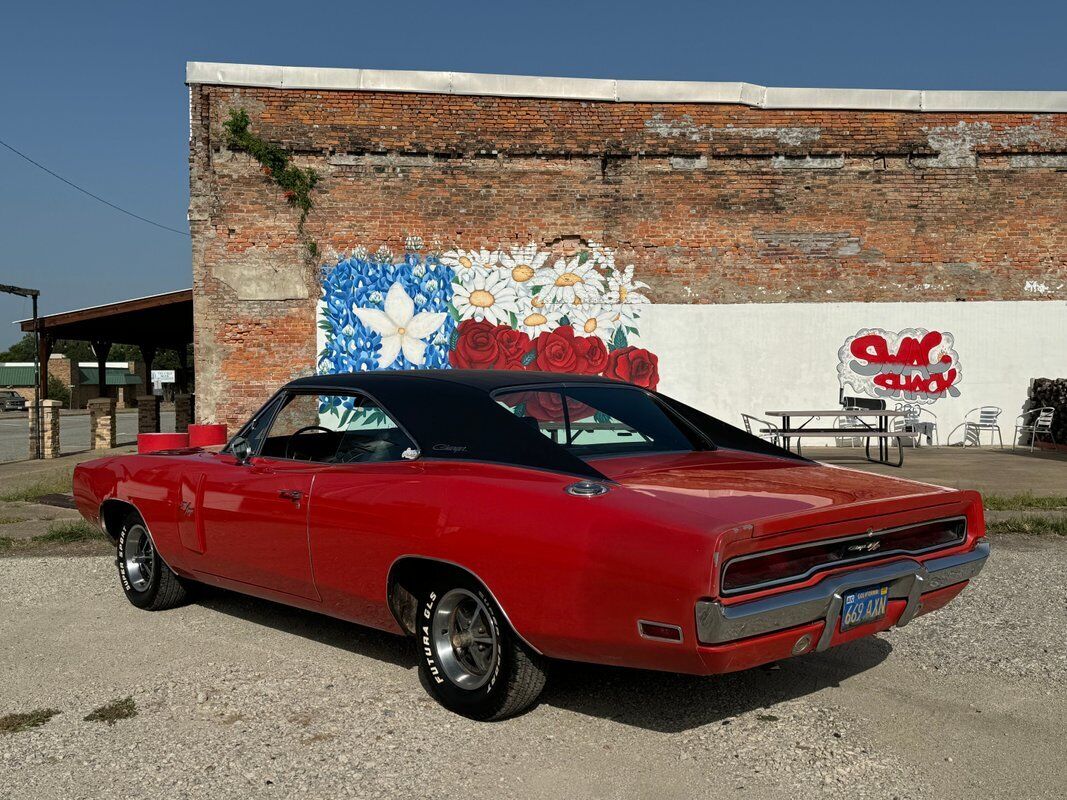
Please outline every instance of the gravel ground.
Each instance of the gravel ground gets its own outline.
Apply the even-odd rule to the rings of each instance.
[[[524,716],[496,724],[477,724],[447,713],[424,696],[406,640],[265,602],[216,591],[185,608],[153,615],[126,603],[107,557],[0,559],[0,715],[52,707],[62,712],[37,729],[0,735],[0,797],[72,798],[435,797],[450,791],[470,798],[683,797],[793,798],[801,794],[845,798],[1061,798],[1067,781],[1061,738],[1067,719],[1067,668],[1062,641],[1067,625],[1067,541],[1014,537],[998,538],[990,565],[955,605],[891,633],[739,675],[697,678],[570,664],[556,666],[542,704]],[[131,695],[139,714],[111,725],[82,719],[97,707]]]

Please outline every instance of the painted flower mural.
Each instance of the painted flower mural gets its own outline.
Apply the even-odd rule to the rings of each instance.
[[[325,337],[317,364],[321,374],[381,369],[444,368],[541,370],[613,377],[654,389],[659,381],[657,355],[639,346],[639,323],[648,285],[634,278],[634,265],[616,268],[614,251],[595,245],[561,257],[527,245],[503,249],[451,250],[438,256],[409,253],[397,261],[384,247],[372,256],[363,247],[325,269],[318,324]]]

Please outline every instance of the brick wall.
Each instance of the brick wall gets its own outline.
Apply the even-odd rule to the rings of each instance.
[[[546,249],[580,239],[614,246],[622,263],[635,263],[656,304],[1067,299],[1067,115],[768,110],[737,105],[621,103],[369,92],[294,90],[192,85],[191,220],[193,234],[198,420],[234,423],[258,406],[279,383],[314,369],[318,269],[306,263],[296,229],[297,215],[250,157],[226,151],[223,122],[234,107],[247,110],[255,133],[294,150],[299,165],[314,167],[322,177],[306,228],[329,259],[358,246],[402,248],[406,235],[420,235],[430,250],[537,243]]]

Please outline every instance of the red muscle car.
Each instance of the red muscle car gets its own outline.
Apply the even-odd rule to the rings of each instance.
[[[666,396],[617,381],[533,372],[447,370],[317,376],[292,381],[268,401],[225,447],[104,458],[78,466],[73,484],[79,510],[116,540],[119,577],[131,603],[153,611],[181,603],[191,582],[211,584],[413,637],[426,690],[447,708],[476,719],[500,719],[532,705],[543,686],[548,662],[563,659],[703,675],[739,670],[833,646],[902,624],[951,602],[983,566],[988,553],[980,495],[820,465],[750,435]]]

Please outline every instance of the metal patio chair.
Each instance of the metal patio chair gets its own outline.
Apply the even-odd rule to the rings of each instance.
[[[892,427],[893,432],[914,432],[920,435],[913,440],[913,446],[919,446],[920,438],[925,437],[928,445],[933,444],[940,446],[938,431],[938,422],[936,414],[924,407],[914,403],[897,403],[893,410],[905,413],[906,417],[898,417],[893,420]]]
[[[780,428],[776,424],[761,419],[751,415],[742,413],[743,422],[746,430],[749,434],[756,436],[777,446],[780,446]]]
[[[1023,412],[1016,418],[1015,433],[1011,449],[1016,450],[1016,444],[1020,436],[1028,433],[1031,437],[1030,450],[1033,453],[1036,437],[1043,435],[1047,435],[1054,445],[1056,441],[1052,431],[1052,427],[1055,411],[1054,407],[1040,407]]]
[[[863,427],[865,423],[860,417],[845,416],[834,419],[834,428],[853,429]],[[864,438],[853,436],[847,437],[835,437],[835,444],[839,447],[859,447],[865,443]],[[854,410],[864,410],[863,406],[850,405],[843,407],[843,411]],[[872,407],[872,410],[884,410],[884,401],[881,401],[883,405],[879,408]]]
[[[1003,443],[1002,435],[998,420],[1002,412],[1002,408],[990,406],[977,407],[967,412],[963,425],[964,429],[964,447],[969,444],[980,445],[982,431],[990,431],[990,445],[993,445],[993,432],[995,431],[1002,447]]]

